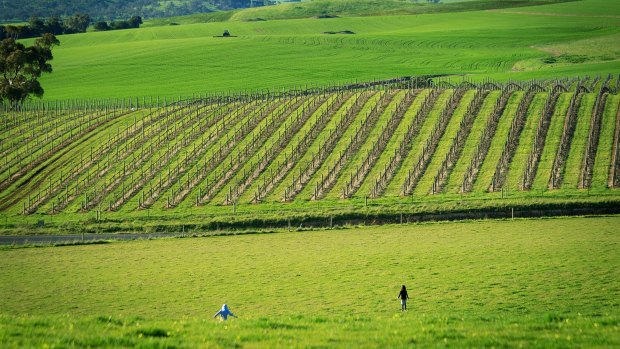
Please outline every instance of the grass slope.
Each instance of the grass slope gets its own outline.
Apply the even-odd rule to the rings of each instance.
[[[330,19],[294,19],[254,22],[228,22],[188,24],[60,36],[61,45],[54,50],[54,73],[43,77],[41,81],[48,99],[180,95],[187,96],[201,92],[291,87],[297,85],[323,85],[335,82],[379,79],[422,74],[449,74],[491,77],[503,80],[539,78],[552,76],[601,75],[620,70],[620,54],[614,45],[620,32],[617,17],[547,16],[509,12],[473,11],[464,15],[460,13],[358,17],[346,17]],[[351,30],[356,35],[326,35],[322,32]],[[610,14],[620,14],[620,6],[616,3],[608,5]],[[588,0],[577,2],[584,8],[594,7],[599,3]],[[229,30],[237,38],[217,38],[225,29]],[[462,2],[460,6],[470,6],[475,2]],[[563,56],[554,63],[548,58]]]
[[[588,347],[611,348],[620,346],[619,289],[620,265],[619,217],[530,220],[482,221],[377,227],[327,231],[187,239],[169,239],[82,246],[0,250],[0,345],[4,348],[35,347],[173,347],[308,347],[312,346],[347,347],[465,347]],[[225,301],[239,317],[223,324],[210,318]],[[410,294],[409,311],[401,314],[397,294],[401,284],[407,284]]]

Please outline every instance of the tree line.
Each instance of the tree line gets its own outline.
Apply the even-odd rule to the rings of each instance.
[[[36,16],[31,16],[27,25],[0,25],[0,39],[7,38],[12,38],[15,40],[28,38],[39,37],[46,33],[55,35],[81,33],[85,32],[92,22],[91,17],[87,14],[76,14],[63,19],[58,16],[52,16],[44,19]],[[94,24],[94,29],[98,31],[137,28],[143,23],[141,16],[132,16],[130,19],[113,21],[109,23],[104,21],[99,21]]]
[[[190,0],[168,1],[163,5],[161,0],[109,0],[105,1],[95,0],[70,0],[60,1],[38,0],[6,0],[0,2],[0,21],[25,21],[33,15],[46,18],[54,16],[66,17],[76,13],[88,13],[98,20],[114,20],[128,18],[137,12],[145,18],[168,17],[223,10],[227,10],[268,5],[274,2],[270,0]]]
[[[143,22],[141,16],[133,16],[128,20],[120,20],[108,22],[104,21],[98,21],[94,23],[94,30],[99,31],[118,30],[123,29],[138,28]]]
[[[66,18],[64,20],[57,16],[53,16],[43,19],[36,16],[32,16],[26,25],[0,25],[0,38],[12,38],[16,40],[26,38],[39,37],[46,33],[49,33],[55,35],[85,32],[90,23],[90,16],[83,14],[76,14]]]

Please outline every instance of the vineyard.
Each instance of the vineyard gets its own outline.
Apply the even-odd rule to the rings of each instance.
[[[281,205],[293,202],[328,202],[332,204],[387,199],[387,203],[412,198],[479,198],[532,193],[561,196],[585,192],[613,196],[620,184],[620,79],[613,77],[495,83],[490,81],[458,84],[413,78],[308,90],[266,91],[225,95],[218,94],[180,98],[32,102],[15,111],[5,107],[1,120],[0,209],[5,215],[16,216],[95,213],[97,220],[103,212],[207,210],[211,207]]]

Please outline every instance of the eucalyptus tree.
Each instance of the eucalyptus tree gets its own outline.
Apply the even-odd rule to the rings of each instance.
[[[52,73],[52,67],[49,61],[53,60],[52,49],[53,47],[60,44],[59,40],[52,34],[47,33],[35,40],[33,45],[26,46],[12,38],[6,38],[0,42],[0,103],[6,100],[14,104],[24,101],[30,95],[41,97],[44,91],[38,80],[43,73]]]

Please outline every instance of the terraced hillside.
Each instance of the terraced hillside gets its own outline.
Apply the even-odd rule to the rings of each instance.
[[[97,220],[105,212],[221,212],[221,207],[286,207],[288,202],[344,205],[362,200],[388,204],[418,200],[449,200],[455,196],[480,198],[519,194],[525,198],[543,193],[548,197],[587,194],[616,195],[614,188],[620,187],[620,98],[617,93],[620,80],[610,75],[606,78],[536,81],[504,84],[467,82],[457,85],[416,80],[400,80],[308,91],[265,92],[246,94],[200,96],[182,100],[157,99],[34,103],[17,112],[8,110],[1,123],[0,210],[7,216],[95,213]]]

